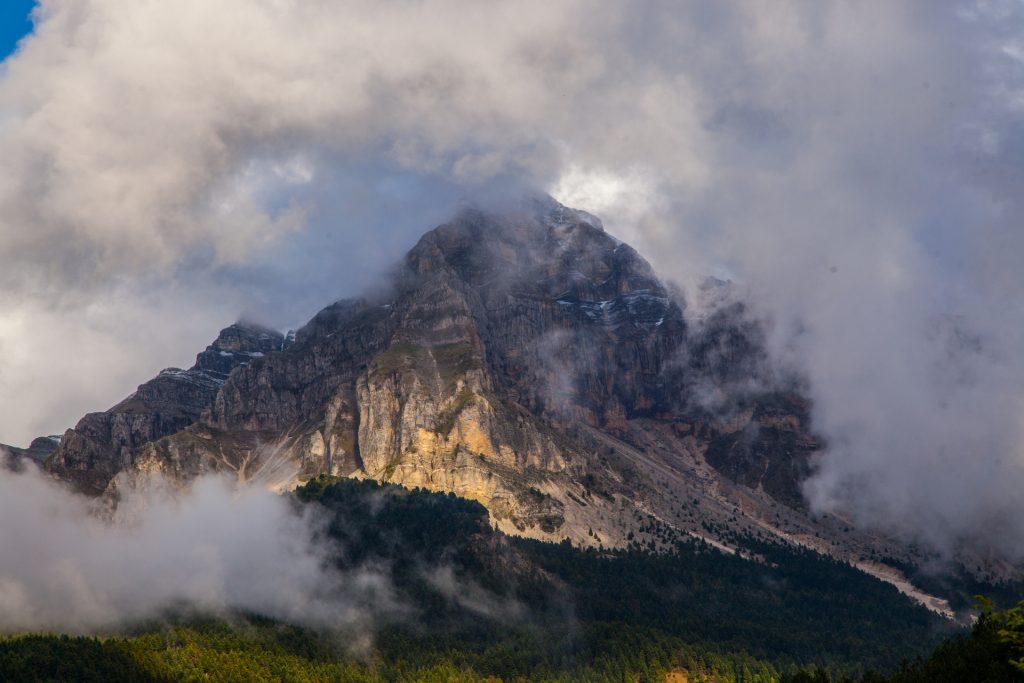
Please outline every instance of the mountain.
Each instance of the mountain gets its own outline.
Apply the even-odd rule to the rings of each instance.
[[[499,213],[470,207],[423,236],[380,286],[360,298],[332,303],[292,336],[240,322],[225,329],[188,370],[167,369],[108,411],[89,414],[63,436],[44,467],[86,493],[116,498],[118,489],[154,472],[184,483],[207,471],[228,472],[242,481],[287,490],[320,474],[369,479],[452,493],[484,504],[494,525],[511,534],[586,546],[668,548],[679,538],[696,537],[738,553],[738,537],[781,539],[847,560],[944,611],[946,605],[914,590],[891,564],[917,562],[914,552],[882,536],[857,530],[845,519],[808,512],[799,489],[821,440],[813,432],[798,378],[777,376],[766,359],[761,328],[729,284],[710,279],[691,301],[659,278],[637,251],[606,233],[598,219],[544,197]]]

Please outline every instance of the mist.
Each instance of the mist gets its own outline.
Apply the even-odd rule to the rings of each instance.
[[[738,282],[765,328],[773,362],[806,376],[815,429],[828,443],[805,490],[812,505],[948,553],[964,548],[1019,560],[1024,554],[1024,360],[1024,302],[1021,115],[1024,87],[1024,9],[1017,2],[811,1],[549,3],[204,1],[128,4],[115,0],[43,0],[33,32],[0,70],[0,436],[14,444],[70,426],[84,411],[107,408],[165,365],[184,366],[228,322],[244,313],[282,327],[299,325],[321,305],[358,292],[461,199],[534,189],[600,216],[610,232],[630,242],[694,300],[706,274]]]
[[[95,501],[71,493],[28,466],[22,474],[0,471],[0,512],[5,520],[0,531],[0,632],[51,631],[82,633],[106,632],[145,621],[161,619],[170,612],[228,616],[239,613],[254,613],[312,627],[338,630],[360,628],[365,636],[377,617],[400,614],[386,572],[369,567],[340,571],[332,568],[333,545],[321,535],[311,506],[300,512],[285,498],[256,486],[233,490],[225,480],[211,476],[195,480],[187,494],[172,494],[172,489],[156,479],[143,488],[126,488],[113,522],[96,516]]]

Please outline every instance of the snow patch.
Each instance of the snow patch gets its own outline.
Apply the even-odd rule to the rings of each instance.
[[[608,325],[619,325],[628,323],[640,328],[649,329],[660,326],[664,321],[670,302],[667,297],[654,293],[649,290],[639,290],[611,299],[596,301],[580,301],[564,296],[556,299],[556,303],[581,315],[590,321]]]

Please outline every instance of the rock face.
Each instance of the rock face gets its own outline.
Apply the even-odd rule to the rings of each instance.
[[[21,469],[27,461],[41,466],[45,461],[56,449],[61,439],[59,435],[34,438],[28,448],[20,448],[0,443],[0,463],[8,469],[17,471]]]
[[[74,484],[84,492],[94,494],[102,493],[116,474],[133,466],[135,457],[142,447],[162,437],[178,432],[196,421],[205,409],[209,407],[231,371],[269,353],[283,350],[285,339],[280,333],[246,324],[235,324],[223,330],[217,340],[197,356],[196,364],[191,369],[166,368],[155,378],[139,386],[135,393],[107,411],[87,414],[73,429],[68,430],[46,461],[47,469]]]
[[[65,435],[45,466],[85,491],[113,493],[139,473],[158,472],[182,482],[209,471],[228,472],[240,480],[283,490],[319,474],[368,478],[454,493],[484,503],[496,525],[511,533],[595,545],[659,544],[665,527],[725,544],[733,532],[776,535],[848,557],[876,551],[899,558],[901,549],[849,530],[843,520],[806,514],[799,488],[818,443],[808,427],[808,407],[792,384],[772,375],[765,358],[759,328],[725,283],[709,282],[695,313],[687,313],[682,294],[663,284],[636,250],[606,234],[597,218],[544,198],[499,215],[470,208],[425,235],[396,268],[385,291],[327,306],[291,338],[242,324],[227,328],[189,370],[166,370],[108,412],[90,414]]]

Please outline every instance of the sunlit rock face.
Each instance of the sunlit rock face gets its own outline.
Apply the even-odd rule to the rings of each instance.
[[[807,429],[807,405],[768,369],[758,327],[735,298],[720,295],[721,302],[688,320],[682,295],[661,281],[637,251],[606,233],[597,218],[544,198],[498,213],[466,208],[450,222],[426,233],[379,288],[362,298],[329,305],[291,337],[245,324],[227,327],[190,370],[166,370],[112,410],[85,416],[47,460],[46,468],[90,493],[113,493],[136,473],[161,472],[183,483],[206,471],[229,472],[240,481],[284,490],[320,474],[370,478],[453,493],[483,502],[496,525],[512,533],[618,547],[633,539],[655,540],[646,528],[654,518],[690,533],[716,538],[729,529],[782,529],[812,537],[818,527],[803,514],[799,486],[817,443]]]

